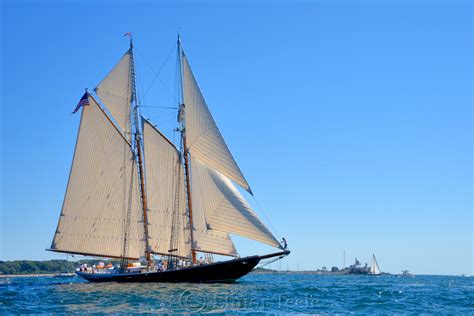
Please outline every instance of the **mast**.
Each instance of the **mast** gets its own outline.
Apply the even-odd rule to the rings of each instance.
[[[189,154],[186,148],[187,148],[186,137],[186,132],[185,129],[182,133],[184,152],[185,175],[186,181],[187,198],[188,204],[188,212],[190,229],[191,249],[193,263],[196,263],[196,252],[194,248],[193,223],[192,200],[191,190],[190,185],[189,159],[188,156]]]
[[[197,262],[196,257],[196,250],[192,247],[194,247],[193,225],[193,217],[192,198],[190,180],[189,154],[187,149],[186,128],[185,119],[183,118],[184,122],[181,131],[181,136],[183,144],[183,151],[185,171],[186,191],[188,207],[188,211],[190,230],[191,248],[192,260],[194,264]],[[180,36],[178,35],[177,45],[178,46],[179,69],[181,92],[181,103],[180,110],[184,110],[185,106],[184,101],[183,76],[182,57],[182,50]]]
[[[145,186],[145,177],[143,163],[142,136],[140,127],[139,112],[136,88],[135,68],[134,61],[133,39],[130,34],[131,67],[132,93],[131,103],[136,105],[133,108],[135,131],[134,129],[135,143],[135,147],[134,149],[138,159],[138,169],[143,214],[144,235],[145,241],[145,251],[147,263],[148,266],[151,266],[152,262],[150,247],[149,242],[148,225],[147,202],[147,198]]]

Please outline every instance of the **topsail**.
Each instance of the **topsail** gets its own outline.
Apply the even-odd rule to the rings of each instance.
[[[95,91],[104,105],[105,105],[110,112],[112,117],[129,140],[131,137],[131,110],[130,112],[132,96],[132,76],[131,72],[132,66],[132,61],[131,50],[128,50],[121,59],[104,79],[99,84],[95,89]]]

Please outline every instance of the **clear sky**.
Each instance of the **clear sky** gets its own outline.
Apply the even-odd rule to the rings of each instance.
[[[356,257],[366,263],[375,252],[382,270],[396,273],[403,269],[426,274],[473,274],[472,165],[473,9],[470,1],[402,1],[332,1],[190,2],[135,2],[3,1],[1,23],[1,221],[0,260],[66,258],[43,250],[50,246],[65,192],[80,115],[70,115],[86,87],[94,88],[129,46],[123,34],[130,31],[135,35],[140,94],[144,96],[157,71],[165,64],[143,101],[150,106],[173,106],[175,53],[164,63],[175,44],[178,29],[198,81],[219,126],[265,213],[278,233],[288,239],[293,254],[282,263],[282,268],[316,269],[322,266],[341,266],[343,249],[349,264]],[[147,108],[142,111],[169,134],[174,123],[175,111]],[[242,254],[251,254],[261,250],[257,245],[237,238],[237,245]]]

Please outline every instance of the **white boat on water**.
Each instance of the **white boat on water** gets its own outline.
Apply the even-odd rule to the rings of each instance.
[[[369,272],[369,275],[381,275],[382,273],[379,266],[377,261],[375,255],[373,254],[371,265]]]

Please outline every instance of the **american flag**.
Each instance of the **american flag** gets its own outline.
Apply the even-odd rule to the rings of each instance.
[[[83,96],[81,98],[78,104],[72,113],[73,114],[74,114],[79,111],[79,109],[83,106],[88,106],[89,104],[88,94],[86,91]]]

